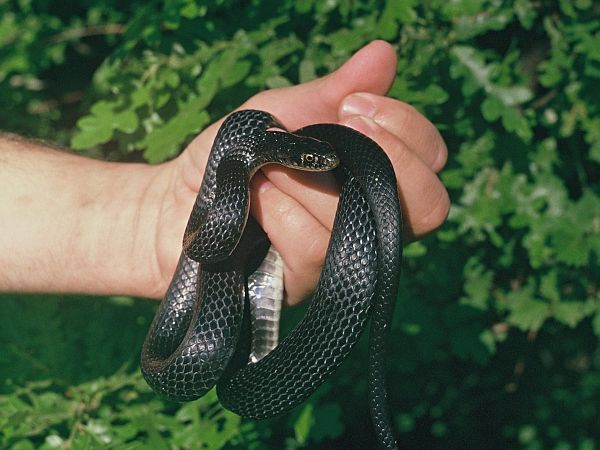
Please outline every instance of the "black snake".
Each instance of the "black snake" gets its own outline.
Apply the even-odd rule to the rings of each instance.
[[[199,398],[216,384],[220,401],[227,408],[245,417],[262,419],[286,412],[306,399],[344,360],[371,318],[369,349],[369,399],[375,433],[381,448],[396,448],[388,411],[384,370],[385,345],[398,288],[402,247],[402,221],[395,174],[387,157],[380,147],[367,137],[349,128],[333,124],[311,125],[289,134],[271,114],[254,110],[243,110],[231,114],[221,126],[213,145],[200,190],[184,235],[184,248],[172,281],[151,325],[142,350],[141,366],[144,377],[154,390],[172,400],[187,401]],[[249,214],[249,179],[260,167],[268,163],[276,163],[305,170],[330,170],[340,163],[335,172],[342,184],[339,202],[328,250],[318,285],[304,318],[277,347],[257,362],[249,362],[251,328],[245,281],[264,257],[270,242]]]

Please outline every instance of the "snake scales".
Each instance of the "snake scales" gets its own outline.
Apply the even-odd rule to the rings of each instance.
[[[222,125],[213,145],[201,187],[184,235],[184,248],[172,281],[151,325],[142,349],[141,366],[144,377],[155,391],[172,400],[187,401],[200,397],[216,384],[220,401],[227,408],[245,417],[260,419],[286,412],[303,401],[342,363],[371,318],[369,341],[369,400],[372,420],[379,445],[383,448],[396,448],[388,411],[384,370],[385,343],[397,294],[402,250],[402,221],[395,175],[387,156],[372,140],[349,128],[332,124],[311,125],[289,134],[271,114],[254,110],[243,110],[231,114]],[[249,179],[260,167],[269,162],[306,170],[330,170],[340,163],[335,172],[342,182],[340,198],[328,250],[318,285],[304,318],[277,347],[258,362],[249,362],[251,328],[245,281],[263,258],[269,246],[267,237],[249,214]]]

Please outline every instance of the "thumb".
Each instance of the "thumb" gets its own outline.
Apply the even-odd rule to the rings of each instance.
[[[295,129],[312,123],[336,121],[338,108],[343,99],[349,94],[357,92],[367,92],[380,95],[385,95],[391,86],[396,72],[396,56],[393,47],[385,41],[373,41],[358,51],[338,69],[328,75],[310,82],[291,87],[265,91],[253,97],[243,104],[241,108],[250,108],[266,110],[275,116],[290,129]]]

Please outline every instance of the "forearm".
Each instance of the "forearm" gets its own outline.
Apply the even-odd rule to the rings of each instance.
[[[153,235],[149,228],[156,224],[155,210],[147,203],[151,201],[148,192],[159,172],[156,167],[139,164],[120,164],[93,160],[53,149],[9,136],[0,136],[0,219],[2,223],[0,237],[0,291],[37,292],[73,292],[103,294],[147,294],[153,288],[147,285],[156,282],[148,267],[155,263]]]

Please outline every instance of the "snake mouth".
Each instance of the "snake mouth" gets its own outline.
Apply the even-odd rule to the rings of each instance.
[[[327,157],[326,163],[325,165],[326,169],[323,170],[332,170],[338,167],[340,163],[339,159],[336,154],[336,156],[332,157]]]
[[[328,155],[324,156],[328,165],[329,169],[333,169],[337,167],[340,163],[340,160],[336,153],[332,155]]]

